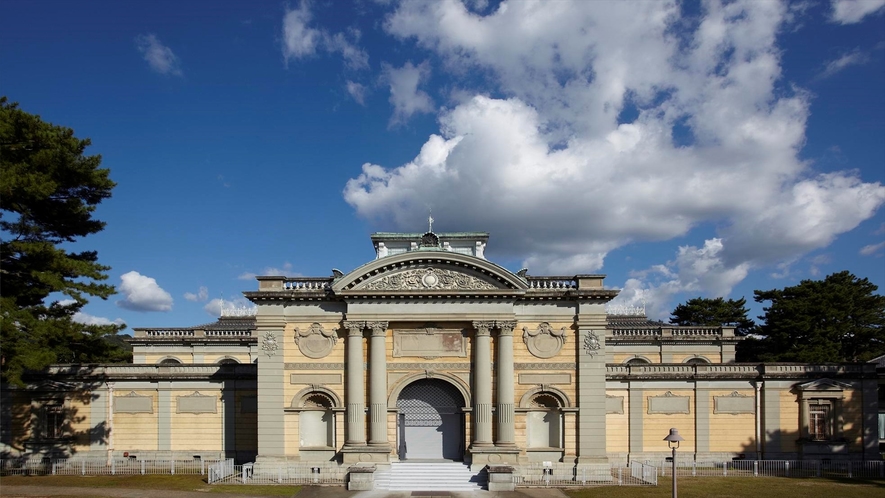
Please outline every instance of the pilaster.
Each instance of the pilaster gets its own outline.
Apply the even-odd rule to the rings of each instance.
[[[605,395],[606,367],[605,328],[594,322],[578,321],[577,348],[578,405],[580,409],[578,416],[578,466],[608,466],[606,446],[606,399]]]
[[[635,383],[630,381],[629,389],[628,412],[629,450],[630,456],[640,454],[644,451],[643,440],[643,406],[644,390]]]
[[[257,346],[259,351],[257,393],[257,402],[258,454],[261,459],[276,459],[285,457],[285,437],[284,408],[286,404],[284,398],[285,387],[284,354],[285,340],[284,336],[285,320],[280,306],[279,315],[266,315],[258,317],[256,334],[258,338]]]

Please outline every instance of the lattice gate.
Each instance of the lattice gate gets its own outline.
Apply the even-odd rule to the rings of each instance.
[[[463,397],[457,388],[447,382],[437,379],[423,379],[411,383],[402,390],[397,401],[397,407],[399,411],[398,424],[399,448],[400,460],[430,459],[463,460],[464,425],[462,409],[464,405]]]

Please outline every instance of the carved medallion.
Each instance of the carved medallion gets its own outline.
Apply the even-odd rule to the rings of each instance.
[[[272,357],[276,352],[278,348],[278,344],[276,340],[275,336],[273,332],[267,331],[264,335],[261,348],[265,353],[268,357]]]
[[[494,290],[498,288],[494,285],[474,276],[450,270],[429,267],[423,268],[411,269],[384,276],[368,283],[359,288],[367,290]]]
[[[539,324],[537,329],[531,331],[528,327],[524,327],[523,339],[530,353],[539,358],[550,358],[557,355],[561,351],[566,339],[566,328],[562,327],[559,331],[554,329],[547,322]]]
[[[585,353],[591,356],[591,357],[596,355],[601,347],[598,336],[592,330],[584,337],[584,347]]]
[[[313,323],[308,329],[304,330],[296,328],[295,341],[303,355],[315,359],[322,358],[328,355],[332,350],[337,341],[337,334],[335,330],[326,331],[319,323]]]

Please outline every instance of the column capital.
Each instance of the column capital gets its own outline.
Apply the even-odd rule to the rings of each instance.
[[[517,323],[515,320],[507,320],[505,321],[496,321],[495,323],[499,331],[499,335],[513,336],[512,335]]]
[[[388,322],[384,321],[378,321],[376,322],[366,322],[365,326],[371,330],[371,336],[375,337],[380,336],[385,337],[388,325]]]
[[[490,336],[490,330],[494,327],[495,323],[494,321],[475,321],[471,323],[476,330],[477,336]]]
[[[344,321],[343,325],[348,331],[348,336],[361,336],[363,330],[366,326],[366,322],[360,321]]]

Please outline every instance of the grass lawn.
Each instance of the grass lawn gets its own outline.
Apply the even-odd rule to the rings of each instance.
[[[785,498],[790,497],[813,498],[885,498],[885,481],[878,481],[858,479],[845,480],[800,478],[705,477],[701,478],[680,477],[678,481],[678,498]],[[571,498],[605,497],[610,498],[666,498],[671,496],[672,482],[669,478],[659,477],[659,484],[655,487],[604,487],[565,491]]]
[[[132,476],[9,476],[0,478],[0,486],[17,486],[21,485],[44,486],[73,487],[109,488],[122,489],[151,489],[177,491],[196,491],[257,496],[294,496],[301,488],[300,486],[280,485],[210,485],[205,482],[204,476],[196,475],[136,475]]]

